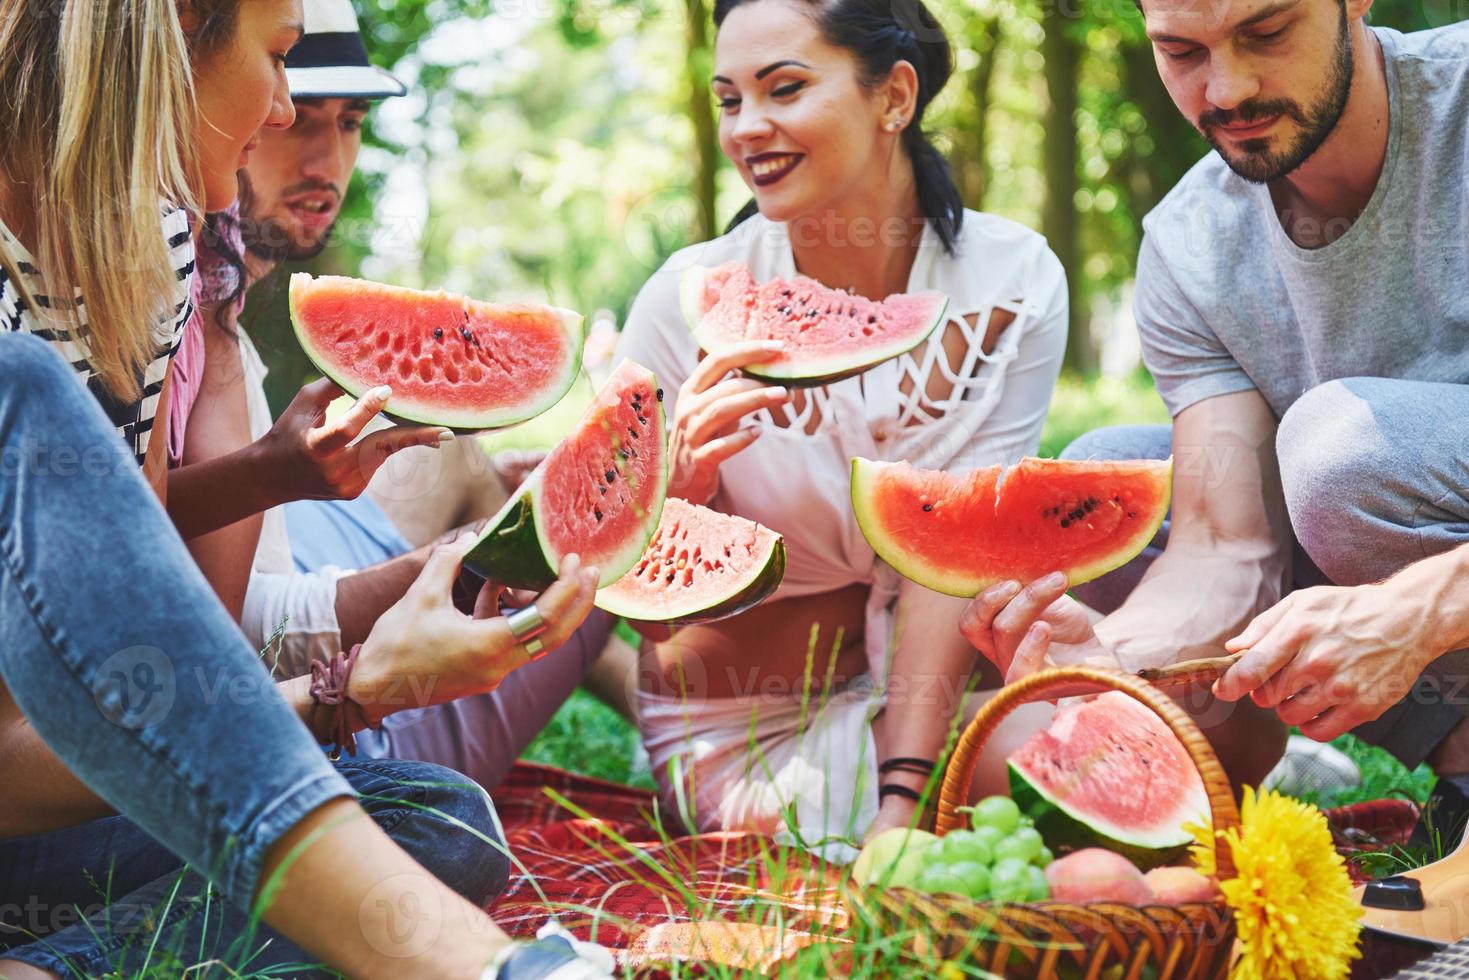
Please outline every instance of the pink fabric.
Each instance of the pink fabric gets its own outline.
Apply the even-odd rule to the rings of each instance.
[[[190,286],[194,310],[185,324],[179,346],[172,363],[166,437],[166,450],[169,469],[181,466],[188,419],[202,384],[205,356],[202,319],[198,306],[199,280],[197,275]]]
[[[172,365],[172,379],[166,437],[166,447],[169,468],[181,466],[188,420],[202,385],[205,363],[202,311],[203,304],[220,302],[234,296],[233,311],[237,316],[244,305],[244,292],[240,289],[241,275],[239,266],[220,251],[211,233],[196,235],[196,271],[191,281],[190,294],[194,311],[186,323]],[[225,249],[239,258],[245,254],[239,226],[238,202],[225,211],[213,216],[213,227]]]

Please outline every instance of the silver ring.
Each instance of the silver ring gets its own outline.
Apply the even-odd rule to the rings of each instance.
[[[524,643],[546,631],[547,626],[536,605],[533,603],[525,608],[510,614],[506,617],[506,623],[513,637],[519,642]]]
[[[528,660],[533,658],[538,654],[544,650],[544,646],[538,638],[532,638],[521,644],[526,653]]]

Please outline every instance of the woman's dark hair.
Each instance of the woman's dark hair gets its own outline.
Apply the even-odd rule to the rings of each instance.
[[[826,42],[852,52],[858,61],[862,84],[871,86],[886,78],[898,61],[908,61],[916,70],[918,85],[914,114],[901,136],[912,163],[920,210],[937,232],[947,253],[952,254],[963,220],[963,202],[943,157],[923,132],[921,124],[925,110],[950,77],[953,69],[952,51],[944,30],[920,0],[793,0],[808,7]],[[756,0],[715,0],[713,18],[717,29],[734,9]],[[726,232],[758,212],[753,199],[733,218]]]

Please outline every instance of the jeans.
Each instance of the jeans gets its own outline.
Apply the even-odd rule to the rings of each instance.
[[[295,964],[294,975],[315,958],[266,926],[253,924],[246,908],[212,894],[205,880],[125,817],[117,816],[48,834],[0,842],[0,946],[29,942],[2,955],[66,976],[89,977],[114,972],[133,975],[172,956],[186,966],[217,960],[244,973]],[[450,887],[481,907],[504,889],[510,869],[488,796],[461,775],[430,764],[389,760],[343,761],[336,768],[359,794],[362,807],[396,843]]]
[[[225,900],[247,907],[256,895],[265,854],[286,831],[330,799],[357,795],[279,694],[262,664],[205,581],[98,404],[49,344],[29,335],[0,334],[0,682],[0,720],[13,721],[17,709],[64,766],[142,832],[207,877]],[[6,800],[19,799],[26,787],[6,786]],[[8,858],[0,872],[12,874]]]
[[[1304,393],[1282,417],[1275,440],[1282,485],[1296,545],[1295,588],[1327,583],[1352,587],[1381,580],[1426,557],[1469,543],[1469,386],[1382,378],[1347,378],[1328,382]],[[1463,683],[1469,675],[1469,652],[1458,651],[1439,657],[1410,694],[1376,720],[1353,730],[1355,734],[1390,751],[1411,768],[1419,763],[1469,714]],[[1068,459],[1167,458],[1172,449],[1169,425],[1108,427],[1082,435],[1061,454]],[[1105,613],[1121,604],[1166,542],[1169,525],[1166,521],[1159,538],[1133,562],[1075,590],[1077,597]]]

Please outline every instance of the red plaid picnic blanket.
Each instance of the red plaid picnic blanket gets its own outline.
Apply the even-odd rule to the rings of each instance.
[[[719,833],[674,836],[658,827],[653,793],[521,762],[493,794],[515,863],[508,888],[488,910],[496,922],[514,936],[529,937],[552,916],[582,938],[634,954],[629,960],[683,955],[691,945],[706,945],[708,936],[692,940],[680,925],[713,918],[735,923],[717,942],[726,948],[711,951],[724,961],[770,962],[810,941],[812,934],[841,931],[846,914],[837,895],[841,873],[805,852],[757,834]],[[571,809],[554,800],[552,793],[564,798]],[[750,922],[771,922],[768,930]]]
[[[701,959],[768,965],[819,937],[839,935],[847,921],[838,890],[843,870],[819,862],[809,853],[754,834],[732,833],[674,836],[658,827],[653,793],[521,762],[493,794],[514,859],[519,863],[505,892],[489,909],[494,920],[514,936],[529,937],[553,915],[578,936],[624,952],[624,964],[688,956],[691,945],[705,952]],[[1405,842],[1418,810],[1406,800],[1381,800],[1326,811],[1340,850],[1349,855]],[[689,922],[719,919],[728,923],[694,937]],[[550,793],[559,794],[572,809],[556,801]]]

